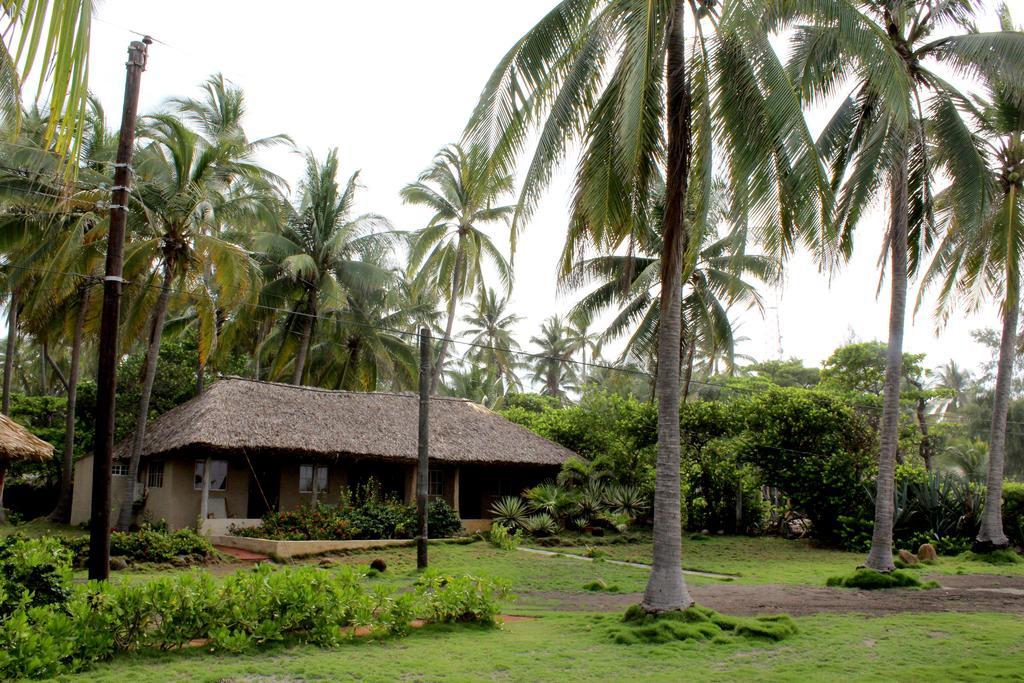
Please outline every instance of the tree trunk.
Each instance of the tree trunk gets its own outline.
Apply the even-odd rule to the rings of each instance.
[[[56,506],[49,516],[50,520],[61,523],[69,523],[73,490],[72,482],[76,427],[77,386],[80,373],[80,362],[83,333],[91,290],[86,287],[83,291],[80,307],[76,320],[72,343],[69,376],[67,387],[66,433],[62,464],[62,474],[60,492]]]
[[[685,609],[693,604],[684,580],[681,567],[680,460],[680,419],[679,414],[681,315],[682,266],[686,243],[685,208],[690,151],[690,96],[686,73],[684,23],[685,3],[681,0],[673,0],[671,17],[667,23],[667,142],[666,204],[664,217],[660,309],[657,352],[658,448],[653,517],[653,556],[650,576],[641,605],[649,613]]]
[[[1007,421],[1014,362],[1016,354],[1016,329],[1018,324],[1020,300],[1017,264],[1010,261],[1008,256],[1016,250],[1010,249],[1008,253],[1006,280],[1006,298],[1003,308],[1003,326],[998,363],[989,444],[989,459],[986,489],[986,500],[981,525],[977,537],[976,549],[982,551],[1007,547],[1010,542],[1003,529],[1001,505],[1005,455]],[[1016,188],[1010,187],[1009,205],[1011,213],[1016,207]],[[1010,215],[1010,225],[1016,224],[1015,218]],[[1008,233],[1012,234],[1012,229],[1008,229]]]
[[[128,471],[123,488],[123,494],[120,511],[116,525],[118,529],[127,530],[132,522],[135,486],[148,418],[148,411],[158,363],[163,330],[170,294],[170,288],[172,276],[169,268],[165,266],[163,284],[154,309],[149,341],[143,371],[142,387],[136,418],[135,430],[132,441],[132,448]]]
[[[296,385],[301,385],[311,341],[313,326],[316,314],[315,309],[315,293],[310,291],[307,301],[307,315],[305,316],[299,350],[295,362],[291,384]]]
[[[695,348],[696,341],[694,340],[689,345],[687,356],[685,373],[682,392],[682,402],[685,403],[687,401],[690,389],[692,377],[694,360]]]
[[[464,255],[463,251],[464,233],[460,226],[459,235],[456,247],[457,251],[455,264],[453,269],[450,296],[447,313],[447,319],[444,337],[441,341],[437,362],[433,369],[430,385],[430,394],[434,395],[437,391],[452,334],[458,299],[458,292],[464,266]]]
[[[9,303],[8,320],[8,332],[6,345],[2,391],[2,413],[6,416],[10,415],[11,384],[14,368],[14,355],[16,350],[17,322],[18,317],[17,308],[18,304],[16,291],[12,293]],[[8,464],[5,460],[0,460],[0,523],[7,521],[3,505],[3,498],[4,480]]]
[[[11,389],[14,370],[14,358],[16,350],[18,315],[18,307],[17,292],[11,294],[8,315],[8,329],[5,354],[2,394],[2,406],[0,410],[5,415],[10,416],[10,405]]]
[[[917,402],[917,407],[916,411],[921,435],[921,442],[919,448],[919,454],[924,462],[926,471],[932,472],[932,447],[926,415],[926,402],[923,398],[919,398]]]
[[[196,394],[197,396],[202,394],[205,388],[205,375],[206,363],[201,360],[197,360],[196,379]]]
[[[68,378],[63,374],[63,372],[60,367],[48,352],[45,353],[45,359],[47,363],[51,368],[58,381],[64,389],[65,393],[67,393],[69,386]]]
[[[895,161],[891,177],[891,210],[890,225],[891,293],[889,333],[880,433],[879,469],[876,486],[874,526],[871,547],[865,566],[878,571],[888,572],[894,569],[892,553],[894,512],[894,474],[898,443],[900,388],[902,376],[902,351],[907,291],[908,189],[908,161],[904,150]]]

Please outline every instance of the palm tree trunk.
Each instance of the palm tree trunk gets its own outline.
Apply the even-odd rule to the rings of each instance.
[[[975,546],[977,551],[987,551],[1008,546],[1009,540],[1003,529],[1001,505],[1005,455],[1007,420],[1014,362],[1016,354],[1016,332],[1019,316],[1020,299],[1019,290],[1019,279],[1016,272],[1017,264],[1010,262],[1008,257],[1006,284],[1007,289],[1003,312],[1003,325],[995,388],[994,402],[989,441],[989,458],[986,489],[986,500],[981,524]],[[1009,200],[1010,212],[1016,209],[1015,188],[1011,186]],[[1015,219],[1011,215],[1010,226],[1015,225]],[[1010,249],[1008,255],[1015,251]],[[1012,234],[1012,228],[1007,233]]]
[[[90,294],[90,290],[86,287],[83,291],[72,340],[70,367],[67,388],[66,432],[62,463],[61,487],[56,506],[49,516],[50,520],[59,523],[69,523],[73,490],[72,483],[76,427],[77,386],[80,372],[80,362],[83,333]]]
[[[14,367],[14,356],[16,348],[17,326],[17,320],[18,316],[17,309],[18,304],[16,292],[12,292],[9,303],[8,320],[8,329],[5,356],[1,404],[2,402],[2,413],[6,416],[10,416],[10,408],[11,386]],[[3,505],[3,498],[4,484],[8,463],[4,460],[0,460],[0,523],[5,522],[6,518]]]
[[[142,386],[137,414],[131,454],[128,471],[125,481],[120,511],[117,521],[117,528],[125,530],[132,524],[135,486],[148,418],[148,411],[157,368],[164,324],[169,301],[172,276],[170,268],[165,266],[162,287],[154,309],[149,341],[143,371]]]
[[[693,370],[695,350],[695,340],[690,342],[687,354],[686,367],[683,384],[682,397],[682,402],[685,403],[688,398],[691,384]]]
[[[900,387],[902,376],[902,351],[906,305],[908,256],[908,165],[905,147],[896,146],[900,149],[891,174],[891,207],[890,228],[891,292],[889,334],[880,431],[880,446],[879,465],[876,486],[874,526],[871,547],[865,566],[878,571],[888,572],[894,569],[892,554],[894,511],[894,474],[898,444]]]
[[[18,298],[16,292],[11,295],[8,314],[8,329],[5,354],[2,395],[2,406],[0,410],[5,415],[10,416],[10,402],[12,381],[14,372],[14,358],[16,351],[16,347],[18,316]]]
[[[47,365],[51,368],[59,383],[64,388],[65,394],[68,390],[69,386],[67,377],[63,373],[59,365],[47,351],[45,354],[45,358]]]
[[[196,394],[197,396],[202,394],[205,388],[205,373],[206,363],[201,360],[197,360],[196,379]]]
[[[444,337],[441,342],[437,360],[431,377],[430,392],[433,396],[437,391],[452,334],[458,298],[458,291],[464,267],[464,255],[463,250],[464,234],[461,227],[456,247],[457,251],[455,264],[453,269],[450,296],[448,304],[446,327]]]
[[[300,385],[304,374],[307,356],[311,343],[312,332],[315,316],[315,294],[311,291],[308,296],[307,307],[307,314],[305,317],[299,351],[296,357],[291,384],[296,385]]]
[[[694,603],[688,592],[681,570],[680,456],[679,380],[680,376],[679,352],[681,336],[681,298],[683,257],[687,240],[684,216],[690,153],[690,95],[686,72],[684,23],[685,3],[681,0],[672,0],[672,14],[667,25],[667,169],[661,283],[657,384],[658,414],[658,446],[653,517],[653,553],[651,573],[641,605],[647,612],[661,612],[688,608]]]

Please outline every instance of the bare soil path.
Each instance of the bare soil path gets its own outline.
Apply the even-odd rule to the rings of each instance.
[[[996,612],[1024,614],[1024,577],[1009,577],[990,575],[965,575],[961,576],[928,576],[941,584],[942,588],[929,590],[896,589],[868,591],[853,589],[771,584],[761,585],[713,584],[689,587],[691,594],[698,603],[724,613],[738,615],[780,613],[801,616],[823,613],[862,613],[870,615],[881,615],[908,612]],[[643,594],[533,592],[519,594],[518,607],[528,607],[532,604],[565,611],[618,611],[639,602]]]

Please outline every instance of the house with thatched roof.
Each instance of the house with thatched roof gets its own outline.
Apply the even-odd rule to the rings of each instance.
[[[5,521],[5,515],[3,509],[3,494],[5,478],[10,463],[16,461],[44,461],[53,457],[54,447],[49,443],[39,438],[30,432],[24,427],[5,415],[0,414],[0,521]]]
[[[290,509],[315,502],[337,503],[343,493],[370,481],[407,502],[415,501],[418,421],[418,397],[410,393],[366,393],[337,391],[227,377],[211,385],[205,392],[152,421],[146,431],[136,486],[136,505],[141,519],[166,520],[172,529],[192,525],[200,518],[211,533],[261,517],[269,511]],[[457,511],[469,529],[480,525],[471,520],[487,519],[492,501],[551,478],[573,453],[477,404],[460,398],[433,397],[430,402],[429,425],[430,453],[429,490],[431,497],[444,499]],[[90,515],[92,456],[77,462],[71,523],[84,522]],[[126,476],[132,439],[128,438],[115,447],[114,477]],[[113,486],[115,510],[120,503],[115,496],[125,487]]]

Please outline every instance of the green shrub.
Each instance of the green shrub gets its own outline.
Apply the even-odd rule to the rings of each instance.
[[[430,621],[445,623],[466,622],[493,625],[498,613],[500,602],[510,597],[509,586],[503,582],[469,576],[456,577],[428,574],[421,577],[416,584],[416,593],[418,601],[421,605],[421,614]]]
[[[1015,546],[1024,546],[1024,483],[1006,481],[1003,486],[1002,509],[1004,531]]]
[[[436,621],[493,624],[501,601],[509,596],[506,586],[485,579],[432,575],[422,579],[414,592],[398,595],[381,584],[368,591],[350,567],[328,572],[315,567],[277,568],[265,564],[227,576],[219,586],[208,574],[191,574],[144,583],[93,583],[73,587],[65,602],[33,605],[23,600],[0,619],[0,679],[52,677],[89,668],[92,663],[125,651],[175,649],[194,639],[209,639],[211,649],[238,652],[269,643],[302,642],[331,647],[355,636],[355,627],[366,626],[377,637],[405,635],[415,617]],[[62,572],[69,568],[66,558],[56,563]]]
[[[914,575],[902,570],[898,570],[890,572],[880,572],[865,568],[859,568],[852,575],[831,577],[827,580],[826,585],[832,587],[856,588],[866,590],[872,590],[894,588],[920,588],[927,589],[940,587],[937,583],[933,581],[923,583]]]
[[[212,556],[214,552],[214,548],[207,539],[188,527],[172,532],[167,530],[166,523],[144,524],[137,532],[111,532],[110,549],[111,556],[120,556],[131,562],[169,562],[180,557],[186,557],[202,561]],[[71,539],[62,539],[62,543],[71,550],[76,566],[82,566],[88,561],[89,537],[78,537]]]
[[[451,506],[443,498],[429,502],[428,509],[428,533],[431,538],[447,538],[455,536],[462,531],[461,519]]]
[[[603,579],[596,579],[583,585],[583,589],[592,592],[605,592],[618,593],[622,589],[616,584],[609,584]]]
[[[414,538],[417,527],[417,513],[415,504],[406,504],[392,496],[386,496],[374,491],[366,493],[367,488],[353,502],[344,497],[337,506],[322,504],[301,507],[297,509],[268,513],[257,526],[245,528],[232,527],[230,531],[233,535],[276,540],[337,540],[360,539],[393,539]],[[428,504],[428,530],[430,538],[444,538],[454,536],[462,530],[461,520],[451,507],[441,498]]]
[[[50,537],[31,539],[18,535],[11,535],[0,539],[0,619],[5,618],[18,609],[52,605],[64,605],[71,596],[70,552],[58,539]]]
[[[521,530],[517,529],[510,532],[508,528],[501,522],[494,522],[491,527],[488,533],[488,539],[491,544],[500,549],[508,551],[513,550],[517,548],[522,538]]]

